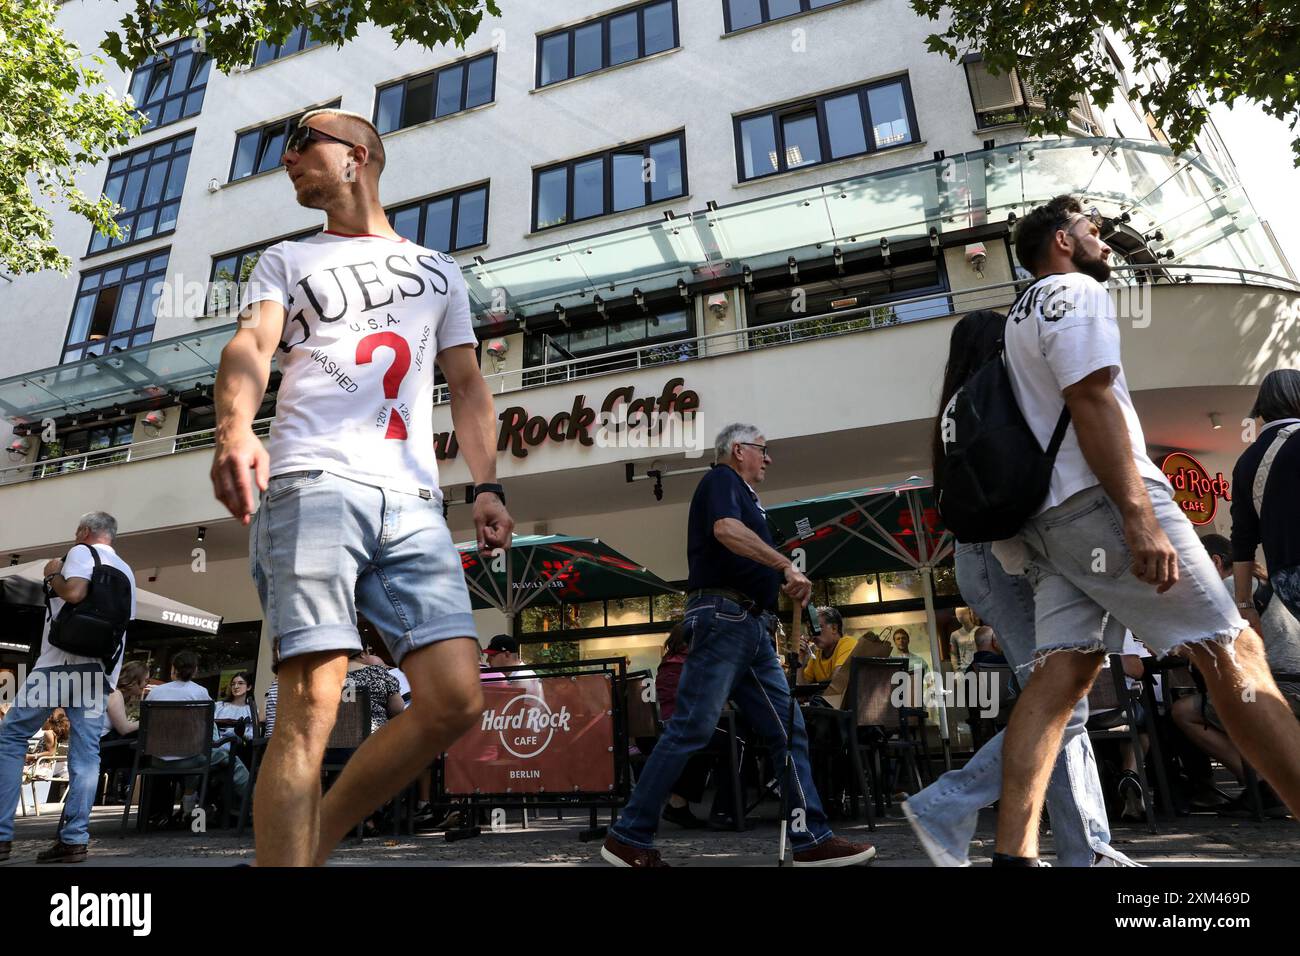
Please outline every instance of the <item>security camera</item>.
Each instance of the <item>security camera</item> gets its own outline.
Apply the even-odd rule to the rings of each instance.
[[[211,178],[208,184],[208,191],[211,193],[215,193],[221,189],[221,184],[219,180],[215,178]]]
[[[707,300],[707,307],[716,319],[720,321],[724,320],[729,310],[729,301],[726,293],[718,293],[709,296]]]
[[[978,277],[983,277],[983,269],[987,256],[986,246],[980,242],[975,244],[970,244],[965,247],[965,256],[966,260]]]
[[[508,342],[503,339],[494,339],[488,343],[487,350],[490,356],[495,360],[499,361],[505,357],[509,350]]]

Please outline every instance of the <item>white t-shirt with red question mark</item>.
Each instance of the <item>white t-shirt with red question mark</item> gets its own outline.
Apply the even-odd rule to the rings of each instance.
[[[282,376],[269,446],[270,474],[317,469],[394,491],[439,497],[432,424],[435,356],[446,348],[475,343],[466,287],[459,267],[449,255],[411,243],[374,236],[350,236],[326,231],[302,241],[279,242],[262,253],[244,290],[243,307],[265,299],[284,305],[288,313],[277,358]]]

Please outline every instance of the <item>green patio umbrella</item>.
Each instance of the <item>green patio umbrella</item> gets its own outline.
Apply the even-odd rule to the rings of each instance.
[[[859,489],[777,505],[766,510],[778,550],[795,561],[809,578],[839,577],[883,571],[912,570],[919,572],[922,583],[932,661],[940,661],[933,584],[933,568],[952,554],[956,540],[944,526],[935,504],[932,482],[914,477],[900,483]],[[950,737],[946,706],[939,708],[940,733],[945,743],[945,760],[951,764],[946,744]]]
[[[532,606],[649,596],[656,594],[678,593],[676,589],[645,567],[635,563],[599,539],[556,535],[515,535],[508,553],[495,557],[479,551],[475,541],[457,544],[474,609],[496,608],[504,612],[513,624],[516,615]]]

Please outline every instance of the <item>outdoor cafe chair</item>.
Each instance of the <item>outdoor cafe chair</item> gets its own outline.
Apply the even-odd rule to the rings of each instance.
[[[996,713],[990,717],[982,716],[983,707],[977,706],[984,701],[977,701],[975,706],[969,706],[968,722],[971,728],[975,752],[1008,725],[1013,704],[1021,691],[1013,669],[1008,665],[972,663],[967,673],[976,675],[976,687],[980,685],[979,676],[986,673],[993,676],[996,696]]]
[[[62,743],[57,745],[55,754],[39,757],[31,764],[25,765],[22,782],[30,787],[31,798],[35,816],[40,817],[40,802],[37,795],[37,782],[44,782],[50,784],[59,783],[65,785],[58,805],[62,806],[66,801],[70,780],[67,762],[68,744]],[[23,816],[27,815],[26,802],[23,798],[20,783],[20,800]]]
[[[923,787],[918,758],[926,755],[922,737],[926,715],[925,710],[898,703],[895,690],[899,683],[898,675],[908,675],[909,661],[898,658],[850,658],[850,679],[843,706],[851,714],[854,732],[850,740],[850,755],[864,797],[869,803],[874,792],[876,813],[883,815],[892,784],[888,788],[883,784],[884,758],[891,754],[895,762],[895,780],[900,761],[918,790]],[[869,826],[875,823],[868,806]]]
[[[649,751],[662,732],[662,726],[658,703],[653,694],[646,695],[646,689],[654,686],[653,676],[648,669],[628,673],[623,681],[622,696],[626,725],[626,735],[629,745],[635,743],[640,753],[638,757],[630,757],[628,765],[634,785],[639,768],[644,766]]]
[[[1154,720],[1153,707],[1148,704],[1143,723],[1137,719],[1137,705],[1143,694],[1143,689],[1129,689],[1119,654],[1110,654],[1108,667],[1098,674],[1088,694],[1089,717],[1087,731],[1091,741],[1128,739],[1135,752],[1137,772],[1142,789],[1143,804],[1149,832],[1156,833],[1153,797],[1147,771],[1147,755],[1143,752],[1139,733],[1147,733],[1153,761],[1162,784],[1162,789],[1166,791],[1158,733]]]
[[[152,702],[147,699],[141,703],[140,722],[134,761],[128,781],[121,829],[126,830],[132,804],[135,781],[141,778],[140,801],[137,811],[137,826],[143,830],[147,829],[150,805],[149,778],[168,777],[201,778],[196,806],[205,808],[208,785],[213,738],[215,703],[210,701],[164,701]],[[174,761],[154,761],[150,758],[162,756],[181,758],[202,758],[200,766],[180,769],[168,765]]]

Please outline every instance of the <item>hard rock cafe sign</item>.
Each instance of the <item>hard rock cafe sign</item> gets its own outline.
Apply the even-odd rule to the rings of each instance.
[[[645,429],[656,432],[675,420],[678,425],[700,408],[700,398],[697,392],[684,387],[684,378],[676,377],[666,382],[660,394],[637,396],[634,387],[629,385],[612,389],[599,405],[599,411],[588,403],[585,394],[576,395],[570,408],[549,416],[532,415],[522,406],[510,406],[499,414],[498,453],[508,450],[515,458],[526,458],[530,449],[549,440],[556,443],[577,442],[587,447],[595,444],[594,430],[598,428],[616,430],[620,428]],[[455,431],[434,434],[437,460],[449,460],[457,457],[459,449]]]
[[[1162,464],[1162,470],[1174,488],[1174,499],[1194,525],[1203,525],[1211,523],[1216,513],[1219,499],[1231,502],[1230,481],[1220,472],[1213,477],[1197,459],[1186,453],[1177,452],[1167,455]]]

